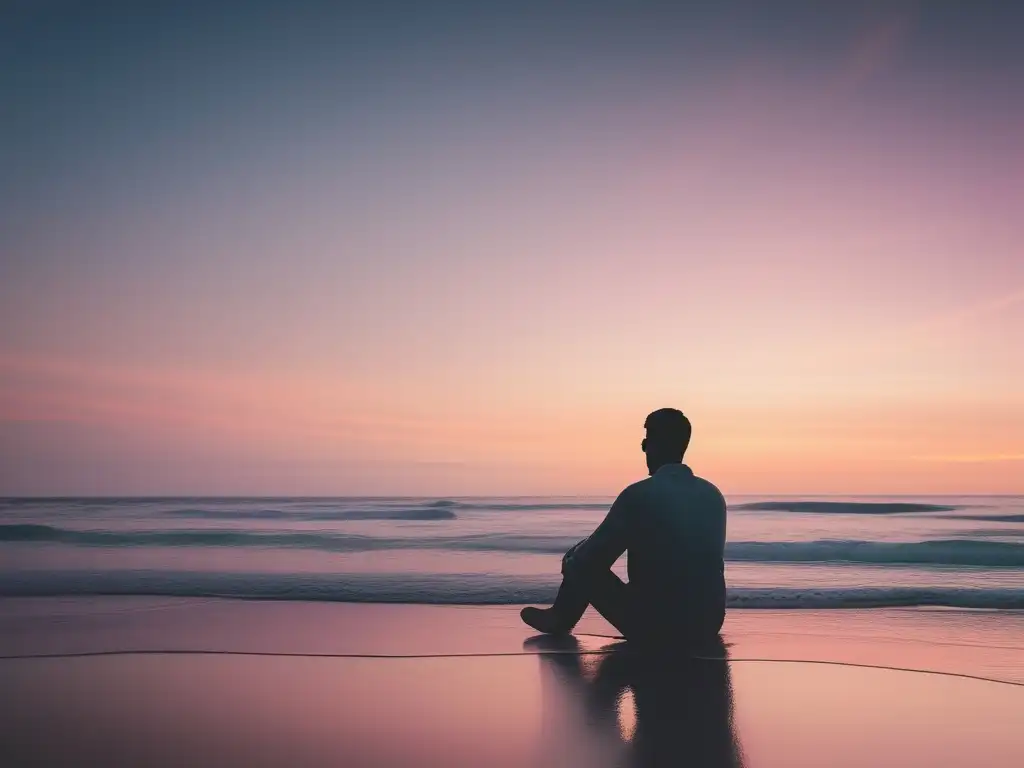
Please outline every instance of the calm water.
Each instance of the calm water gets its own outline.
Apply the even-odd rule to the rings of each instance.
[[[516,603],[545,601],[554,593],[561,552],[596,527],[611,502],[606,498],[516,498],[349,498],[10,499],[0,500],[0,595],[130,594],[438,603]],[[1024,497],[802,498],[731,497],[726,571],[732,606],[771,608],[937,605],[984,608],[1024,608]]]

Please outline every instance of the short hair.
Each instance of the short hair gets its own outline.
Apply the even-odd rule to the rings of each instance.
[[[644,426],[647,431],[649,439],[665,450],[678,450],[680,455],[684,454],[689,444],[692,432],[691,423],[680,410],[672,408],[662,408],[651,413],[645,418]]]

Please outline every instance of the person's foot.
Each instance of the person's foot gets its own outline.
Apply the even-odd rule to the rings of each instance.
[[[534,607],[526,607],[521,610],[521,618],[525,623],[539,632],[547,634],[566,634],[571,630],[552,608],[542,609]]]

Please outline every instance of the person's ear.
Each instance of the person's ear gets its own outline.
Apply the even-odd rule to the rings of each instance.
[[[641,443],[641,450],[646,453],[647,449],[647,440],[648,439],[644,438]]]

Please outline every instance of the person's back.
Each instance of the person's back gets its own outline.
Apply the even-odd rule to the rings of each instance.
[[[726,506],[722,495],[714,485],[696,476],[684,464],[665,464],[650,477],[627,489],[632,497],[627,566],[630,589],[639,619],[653,629],[704,636],[718,632],[724,619],[725,607],[724,552],[726,529]]]
[[[717,634],[723,624],[725,609],[724,558],[726,507],[722,494],[711,483],[696,477],[682,461],[692,433],[689,421],[679,410],[667,408],[649,414],[644,425],[648,435],[641,444],[650,477],[623,490],[598,528],[587,538],[569,550],[562,560],[563,581],[551,609],[524,608],[521,613],[524,622],[543,632],[568,632],[578,621],[589,603],[628,638],[644,642],[677,639],[686,643]],[[621,554],[627,551],[629,583],[625,585],[610,568]]]

